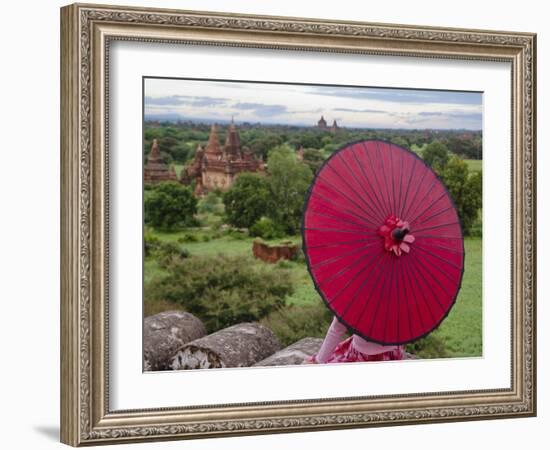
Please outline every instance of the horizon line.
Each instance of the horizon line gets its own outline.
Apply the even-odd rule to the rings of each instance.
[[[339,128],[344,129],[353,130],[357,129],[362,130],[366,129],[381,130],[418,130],[459,131],[468,131],[481,132],[483,128],[466,128],[462,127],[458,128],[439,128],[435,127],[417,128],[413,127],[409,128],[405,127],[395,127],[352,126],[338,125]],[[144,116],[143,121],[145,122],[169,122],[173,123],[184,122],[188,122],[205,125],[214,124],[223,124],[233,122],[229,119],[220,120],[208,119],[201,119],[199,120],[180,117],[160,118],[154,116]],[[319,129],[315,124],[297,123],[265,122],[260,122],[242,121],[234,120],[235,125],[244,124],[267,126],[285,126],[305,128]],[[326,131],[330,131],[331,126],[327,126]]]

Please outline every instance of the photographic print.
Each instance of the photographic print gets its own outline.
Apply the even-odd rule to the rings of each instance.
[[[279,366],[482,356],[482,93],[456,91],[145,77],[143,81],[143,181],[144,241],[143,286],[144,332],[143,351],[144,371]]]

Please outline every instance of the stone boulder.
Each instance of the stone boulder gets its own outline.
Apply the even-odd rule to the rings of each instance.
[[[272,331],[258,323],[242,323],[226,328],[183,345],[174,355],[171,362],[171,368],[175,370],[222,368],[237,367],[249,367],[281,349],[281,345]]]
[[[144,370],[149,371],[170,370],[171,360],[175,353],[182,345],[206,335],[206,329],[202,321],[193,315],[187,312],[177,311],[168,311],[144,318],[143,339]]]
[[[320,338],[306,337],[279,351],[255,364],[255,366],[274,366],[297,365],[302,364],[305,358],[318,352],[324,339]]]

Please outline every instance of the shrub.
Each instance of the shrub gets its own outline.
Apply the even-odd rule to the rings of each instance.
[[[155,252],[155,256],[160,267],[165,268],[186,258],[189,257],[189,253],[186,249],[182,248],[174,242],[162,242],[157,248]]]
[[[283,345],[287,346],[305,337],[313,337],[324,338],[334,315],[320,301],[314,304],[292,305],[277,309],[262,320],[261,323],[271,329]]]
[[[198,316],[205,324],[209,332],[242,322],[259,320],[284,305],[286,296],[292,294],[293,288],[287,272],[282,270],[265,269],[262,265],[255,264],[250,258],[220,255],[215,257],[194,256],[172,264],[168,269],[168,275],[149,284],[145,290],[145,295],[148,300],[166,301],[180,305],[187,311]]]
[[[224,235],[232,239],[237,240],[242,240],[246,239],[247,235],[245,231],[232,228],[229,228],[224,231]]]
[[[189,233],[187,233],[177,239],[178,242],[181,243],[190,243],[199,242],[199,238],[197,235]]]
[[[157,246],[156,254],[160,256],[174,256],[174,255],[186,257],[188,256],[187,250],[183,249],[177,244],[173,242],[162,242]]]
[[[144,254],[146,258],[153,256],[156,250],[160,246],[161,240],[150,231],[146,229],[144,233]]]
[[[271,219],[266,217],[262,217],[262,218],[255,222],[253,226],[249,230],[250,235],[256,237],[260,237],[267,240],[279,238],[283,236],[284,232],[281,226],[277,224]]]
[[[291,269],[293,268],[293,264],[289,261],[284,259],[279,259],[281,260],[277,261],[277,267],[283,269]]]
[[[182,248],[174,242],[164,242],[150,231],[146,229],[144,235],[144,242],[145,258],[153,258],[157,260],[159,266],[164,267],[168,266],[175,260],[179,260],[187,258],[189,254],[187,250]]]

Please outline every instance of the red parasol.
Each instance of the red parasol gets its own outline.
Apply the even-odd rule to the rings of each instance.
[[[369,140],[350,144],[334,153],[318,171],[307,196],[302,227],[303,247],[309,271],[317,290],[327,305],[340,320],[357,334],[368,340],[383,344],[394,345],[411,342],[433,331],[448,314],[456,299],[462,281],[464,262],[464,251],[462,229],[454,204],[445,187],[433,171],[418,157],[410,151],[388,142]]]

